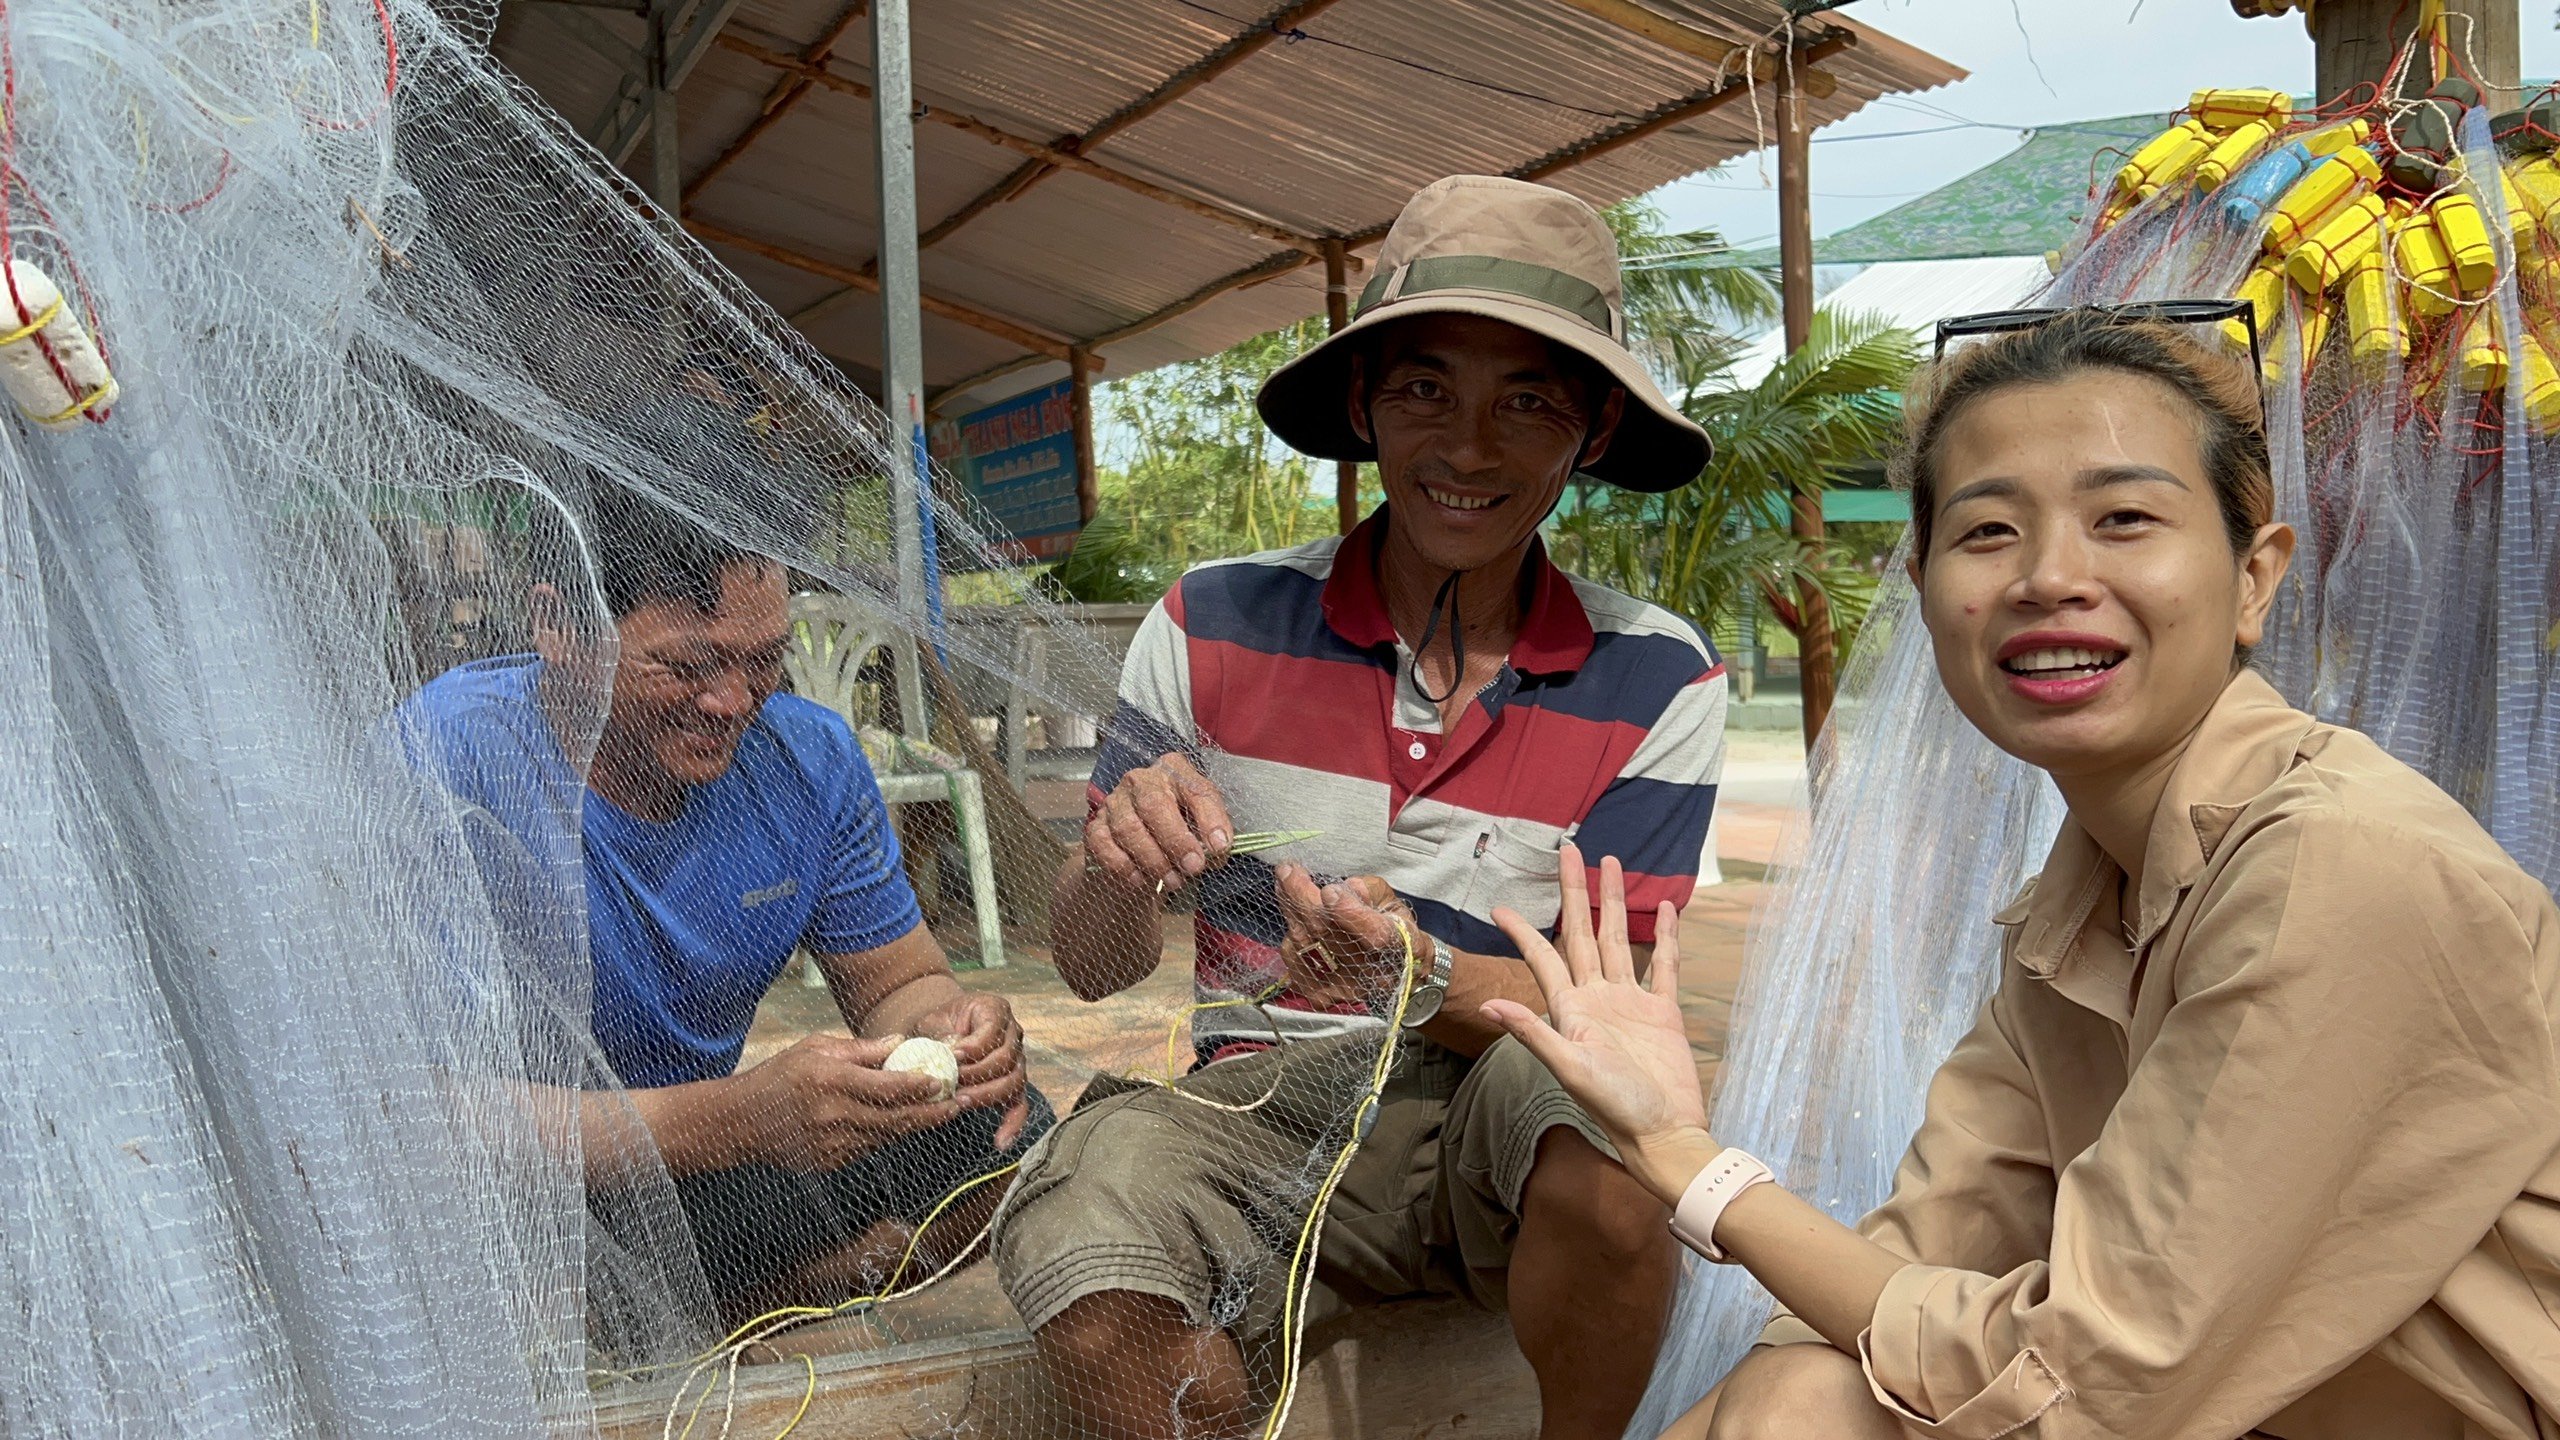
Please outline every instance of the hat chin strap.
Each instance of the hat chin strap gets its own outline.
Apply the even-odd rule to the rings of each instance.
[[[1435,593],[1430,613],[1409,667],[1411,683],[1418,694],[1434,705],[1444,704],[1455,695],[1463,684],[1466,660],[1464,651],[1463,628],[1458,609],[1457,587],[1465,571],[1453,569]],[[1454,660],[1453,676],[1446,690],[1438,695],[1432,694],[1423,681],[1420,660],[1437,631],[1444,604],[1449,614],[1449,634]]]

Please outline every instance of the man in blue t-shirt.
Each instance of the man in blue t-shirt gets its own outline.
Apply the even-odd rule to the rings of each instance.
[[[779,688],[788,633],[786,571],[646,501],[608,489],[588,517],[581,562],[530,594],[537,652],[462,665],[428,684],[402,708],[408,749],[467,808],[465,829],[520,967],[558,972],[583,939],[592,962],[592,1036],[630,1103],[581,1106],[588,1155],[612,1152],[616,1118],[636,1113],[674,1179],[714,1292],[733,1314],[866,1293],[946,1195],[1016,1159],[1052,1122],[1048,1105],[1025,1081],[1023,1038],[1003,997],[962,990],[919,912],[877,784],[845,720]],[[800,946],[815,956],[853,1036],[814,1034],[743,1072],[736,1068],[759,1001]],[[956,1094],[925,1077],[882,1068],[902,1037],[945,1039],[959,1062]],[[910,1268],[978,1234],[1003,1187],[986,1186],[933,1225]],[[612,628],[594,615],[588,563]]]

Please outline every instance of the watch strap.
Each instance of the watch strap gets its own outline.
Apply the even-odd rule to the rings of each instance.
[[[1745,1191],[1759,1184],[1774,1182],[1774,1175],[1764,1163],[1740,1149],[1728,1147],[1718,1152],[1684,1191],[1669,1224],[1673,1235],[1681,1244],[1708,1261],[1719,1264],[1731,1263],[1731,1257],[1714,1243],[1714,1228],[1728,1206]]]
[[[1406,1007],[1402,1022],[1405,1029],[1416,1029],[1436,1017],[1445,1004],[1446,993],[1454,973],[1454,960],[1449,947],[1435,938],[1431,940],[1430,968],[1413,986],[1406,999]]]

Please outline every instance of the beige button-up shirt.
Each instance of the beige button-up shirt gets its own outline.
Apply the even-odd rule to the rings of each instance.
[[[1891,1196],[1860,1229],[1910,1263],[1887,1284],[1859,1348],[1876,1392],[1914,1434],[1977,1440],[2230,1440],[2253,1430],[2291,1440],[2560,1440],[2560,910],[2456,802],[2359,733],[2316,723],[2246,672],[2226,690],[2175,771],[2151,831],[2134,915],[2121,915],[2122,869],[2067,821],[2037,882],[2006,912],[2003,975],[1985,1015],[1937,1074]],[[1783,1314],[1765,1342],[1818,1339]]]

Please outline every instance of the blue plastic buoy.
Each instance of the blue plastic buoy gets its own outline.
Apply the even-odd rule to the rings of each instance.
[[[2296,141],[2280,146],[2249,164],[2216,192],[2216,202],[2224,219],[2235,226],[2246,227],[2260,223],[2268,210],[2306,173],[2314,158],[2302,142]]]

